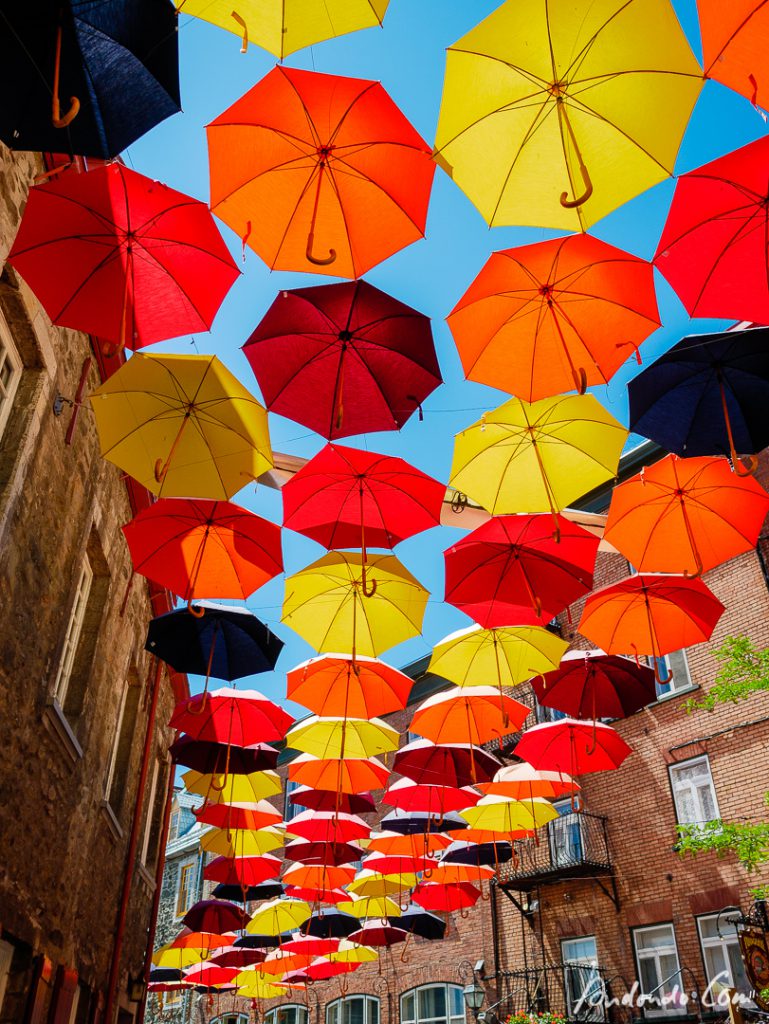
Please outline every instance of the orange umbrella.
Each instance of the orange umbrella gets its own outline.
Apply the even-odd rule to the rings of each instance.
[[[434,832],[422,833],[403,834],[387,831],[372,833],[367,845],[369,851],[381,853],[390,856],[400,856],[421,857],[445,849],[451,844],[451,840],[446,834]]]
[[[282,880],[283,884],[297,887],[323,889],[332,889],[347,885],[354,880],[357,868],[353,865],[307,865],[296,863],[289,867],[284,873]]]
[[[431,883],[442,884],[455,884],[467,882],[478,883],[485,879],[489,879],[496,874],[495,868],[489,865],[473,864],[445,863],[441,862],[434,868],[430,877]]]
[[[497,737],[517,732],[530,711],[528,707],[511,697],[501,694],[496,687],[479,686],[471,688],[452,688],[427,699],[418,707],[412,719],[411,730],[437,744],[467,743],[481,745]]]
[[[754,549],[769,508],[769,494],[752,478],[735,475],[727,458],[713,457],[680,458],[671,454],[614,489],[605,529],[605,539],[615,547],[640,571],[684,573],[697,576],[735,556]]]
[[[310,659],[287,673],[287,696],[320,716],[370,718],[405,708],[414,681],[410,677],[375,658],[358,656],[354,660],[348,656],[331,654]]]
[[[302,271],[354,278],[423,235],[435,164],[431,158],[431,150],[378,83],[278,66],[207,127],[211,184],[211,208],[273,269]]]
[[[555,239],[494,253],[447,319],[468,378],[500,388],[528,402],[576,389],[582,394],[589,385],[604,384],[659,324],[651,264],[586,234]]]
[[[767,34],[769,30],[769,8],[763,0],[730,0],[729,4],[721,0],[697,0],[703,50],[703,61],[706,77],[716,80],[749,98],[753,104],[766,108],[769,103],[769,78],[765,75]]]
[[[602,588],[588,597],[578,628],[581,633],[608,654],[632,653],[655,658],[655,672],[661,685],[668,681],[660,678],[656,660],[666,654],[708,640],[724,610],[724,606],[701,580],[672,575],[639,574]]]
[[[537,770],[524,762],[517,764],[506,766],[498,771],[490,783],[478,783],[478,787],[485,795],[496,795],[521,800],[542,797],[548,799],[556,799],[575,794],[581,787],[568,775],[556,772]]]
[[[500,833],[494,830],[475,828],[469,828],[464,830],[455,830],[448,833],[452,840],[479,845],[489,843],[496,843],[500,841]],[[534,831],[522,829],[503,833],[504,841],[511,841],[523,838],[529,838],[535,835]]]
[[[389,777],[389,770],[374,758],[321,759],[307,754],[301,754],[288,765],[288,775],[291,780],[311,788],[343,793],[359,793],[383,788]]]

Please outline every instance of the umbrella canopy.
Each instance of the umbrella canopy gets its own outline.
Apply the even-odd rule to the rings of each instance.
[[[282,823],[282,815],[268,800],[262,800],[255,803],[243,804],[221,803],[208,803],[194,812],[197,819],[200,823],[210,824],[220,828],[258,830],[267,825],[278,825]]]
[[[285,997],[285,989],[279,985],[274,984],[262,975],[250,970],[245,970],[240,972],[237,978],[237,994],[246,998],[264,1000]]]
[[[329,654],[304,662],[287,673],[287,697],[303,705],[319,716],[347,716],[359,718],[375,717],[405,708],[413,683],[411,677],[376,659],[357,655],[354,661],[350,657]]]
[[[83,331],[134,349],[178,335],[209,330],[222,302],[239,272],[205,204],[133,171],[121,163],[114,163],[83,173],[67,173],[32,189],[9,259],[34,292],[54,324]]]
[[[769,139],[763,138],[679,177],[665,226],[658,246],[655,263],[679,296],[691,316],[732,318],[766,324],[769,320],[769,256],[766,165],[769,158]]]
[[[195,694],[178,703],[169,725],[196,739],[232,744],[237,747],[244,747],[258,738],[263,741],[280,741],[293,723],[292,717],[257,690],[241,690],[225,687],[202,694]]]
[[[372,813],[376,811],[376,802],[370,793],[357,793],[353,794],[315,789],[304,786],[300,786],[289,794],[289,802],[293,805],[321,811],[338,811],[351,814]]]
[[[493,739],[517,732],[530,712],[530,708],[513,698],[500,693],[496,687],[478,687],[468,688],[452,688],[434,695],[421,703],[414,713],[410,729],[437,744],[464,743],[481,745]]]
[[[244,599],[283,569],[280,533],[278,526],[231,502],[167,498],[153,503],[123,527],[135,570],[188,601],[205,596]],[[240,626],[259,637],[263,646],[279,653],[282,643],[269,635],[268,629],[244,611],[203,603],[195,611],[200,620],[196,630],[212,640],[222,634],[219,646],[224,649],[224,638],[234,632],[226,626]],[[211,661],[211,675],[216,655],[209,644],[205,650],[205,666]],[[200,649],[201,640],[193,642],[192,650]],[[172,625],[176,620],[164,617],[162,622]],[[216,664],[222,665],[223,649]],[[257,669],[248,669],[244,674],[253,674]]]
[[[145,649],[169,664],[178,672],[200,675],[210,675],[230,681],[250,675],[273,670],[284,644],[269,628],[247,609],[205,601],[197,601],[194,615],[188,614],[187,609],[178,609],[153,618],[150,622]],[[258,567],[249,562],[244,568],[255,573]],[[189,580],[195,570],[190,566]]]
[[[200,962],[200,952],[190,948],[181,948],[168,943],[155,950],[152,956],[152,963],[159,967],[180,970]]]
[[[726,459],[716,457],[680,458],[671,454],[614,488],[604,533],[605,539],[626,556],[638,571],[683,573],[689,576],[699,575],[735,556],[754,549],[769,508],[769,495],[755,480],[736,476]]]
[[[214,955],[211,962],[223,967],[236,967],[242,969],[263,961],[266,955],[264,950],[239,948],[234,946]]]
[[[311,908],[305,901],[287,898],[281,898],[262,904],[255,912],[247,928],[248,933],[259,933],[276,934],[297,928],[311,917]]]
[[[284,873],[282,879],[284,884],[297,887],[316,888],[339,888],[349,883],[355,878],[356,868],[353,864],[347,864],[335,866],[329,865],[308,865],[296,863],[288,867]],[[324,950],[320,950],[316,955],[321,955]]]
[[[347,890],[350,895],[379,898],[398,894],[417,885],[417,875],[412,872],[399,872],[387,874],[365,868],[357,873],[354,881],[347,886]]]
[[[503,765],[496,757],[480,747],[465,743],[453,743],[449,745],[438,745],[426,739],[412,741],[400,748],[394,756],[393,771],[421,784],[442,784],[456,787],[471,786],[478,782],[490,781],[494,774]]]
[[[420,634],[429,593],[394,556],[373,555],[364,563],[361,555],[353,552],[335,552],[327,555],[286,579],[286,593],[281,621],[292,628],[318,651],[350,653],[374,656],[404,640]]]
[[[701,580],[671,575],[638,574],[595,591],[586,602],[578,628],[581,633],[608,654],[631,653],[659,658],[667,654],[708,640],[724,610],[724,606]]]
[[[368,922],[349,936],[350,940],[364,945],[376,947],[388,947],[401,942],[405,942],[408,936],[408,932],[389,924],[384,924],[377,922]]]
[[[446,931],[446,922],[433,914],[427,912],[424,908],[410,904],[402,914],[392,923],[410,933],[427,940],[438,940],[444,938]]]
[[[322,914],[314,913],[301,927],[302,933],[310,936],[327,937],[335,937],[339,938],[347,936],[359,928],[359,922],[357,918],[337,908],[323,909]]]
[[[323,865],[336,866],[356,861],[361,858],[363,852],[360,847],[352,843],[322,839],[311,841],[303,839],[299,839],[287,843],[284,852],[285,859],[307,865]]]
[[[508,0],[448,50],[446,76],[435,145],[438,160],[491,225],[525,225],[582,230],[649,187],[671,175],[684,131],[702,86],[702,73],[668,0],[605,0],[586,11],[582,5],[552,9],[546,0]]]
[[[447,318],[467,378],[504,390],[528,402],[576,389],[583,394],[587,386],[606,384],[623,363],[660,324],[651,264],[589,235],[570,235],[492,254],[482,270]]]
[[[227,499],[273,465],[265,410],[215,356],[185,355],[148,355],[138,352],[90,395],[97,425],[102,455],[157,495]]]
[[[350,902],[342,907],[345,913],[364,920],[377,918],[383,921],[388,918],[401,916],[402,911],[399,903],[387,896],[359,896],[352,893]],[[356,942],[360,941],[361,946],[367,944],[361,940],[350,937],[350,941]]]
[[[565,656],[559,668],[545,676],[532,679],[532,685],[539,705],[556,709],[575,719],[589,719],[604,718],[621,719],[633,714],[657,699],[654,670],[631,659],[605,654],[601,651],[573,650]]]
[[[385,875],[398,875],[422,872],[435,866],[435,860],[424,856],[410,856],[386,854],[378,852],[373,852],[365,857],[362,862],[363,869]]]
[[[282,895],[285,890],[283,885],[278,882],[266,882],[255,885],[242,885],[221,883],[215,886],[211,893],[212,898],[244,903],[251,902],[259,902]]]
[[[769,102],[761,57],[769,23],[769,12],[762,0],[737,0],[726,5],[716,0],[698,0],[697,5],[703,50],[703,60],[706,76],[735,90],[750,99],[753,104],[766,108]]]
[[[211,963],[205,963],[190,968],[185,971],[184,980],[188,983],[205,986],[207,988],[217,988],[224,985],[229,985],[239,973],[239,969],[235,967],[226,967]]]
[[[272,770],[276,767],[279,753],[276,748],[266,743],[255,743],[241,748],[230,744],[200,740],[184,735],[176,739],[169,750],[174,763],[190,768],[200,773],[218,775],[222,781],[217,785],[226,785],[226,780],[233,775],[244,775],[266,770]]]
[[[180,110],[176,17],[173,4],[151,0],[113,0],[107,3],[87,4],[65,0],[45,0],[30,7],[23,4],[4,4],[0,17],[0,82],[6,98],[0,116],[0,139],[12,149],[76,154],[104,159],[116,156],[159,122]]]
[[[450,484],[479,503],[493,515],[521,512],[541,512],[548,509],[554,514],[588,491],[616,475],[620,454],[627,438],[627,431],[591,394],[544,399],[530,405],[517,399],[510,400],[456,436]]]
[[[255,934],[246,934],[235,940],[233,944],[236,948],[259,949],[266,949],[275,948],[281,945],[283,941],[287,940],[291,937],[291,933],[279,935]]]
[[[439,524],[446,486],[398,458],[335,445],[327,445],[292,477],[282,489],[284,516],[283,525],[312,538],[330,549],[378,547],[391,548],[405,539]]]
[[[353,962],[332,962],[324,958],[320,958],[312,962],[306,969],[307,977],[313,981],[324,980],[358,970],[361,964]]]
[[[363,820],[354,815],[331,811],[323,812],[308,810],[296,815],[285,824],[288,833],[310,842],[337,843],[349,843],[368,837],[371,829]]]
[[[423,235],[434,170],[430,149],[378,83],[278,66],[207,127],[211,185],[211,208],[273,269],[303,271],[355,278]]]
[[[341,939],[338,949],[328,954],[328,958],[333,962],[354,963],[362,964],[374,962],[379,959],[379,955],[377,951],[369,947],[355,943],[347,939]]]
[[[441,381],[429,318],[364,281],[281,291],[243,348],[269,409],[297,421],[330,439],[366,432],[400,429]],[[335,471],[347,472],[345,454],[352,450],[334,448],[335,456],[319,454],[321,471],[331,471],[336,487],[340,483]],[[288,495],[297,494],[314,484],[315,469],[297,474],[300,482]],[[342,508],[342,518],[360,516],[360,496]],[[355,462],[375,469],[378,457],[356,452]],[[327,537],[330,528],[320,526],[311,517],[312,535]],[[359,528],[351,544],[333,543],[327,547],[359,546]],[[375,511],[364,493],[364,515]],[[415,514],[417,524],[427,521],[424,510]],[[354,526],[354,522],[341,524],[346,535]],[[391,487],[388,495],[397,498],[397,492]],[[307,465],[319,466],[315,459]]]
[[[382,817],[380,825],[383,829],[407,835],[419,835],[432,832],[447,832],[465,827],[462,818],[452,812],[434,815],[426,812],[411,811],[407,812],[397,809]]]
[[[435,884],[446,885],[462,884],[467,882],[481,884],[484,880],[488,880],[494,877],[496,872],[495,866],[480,864],[470,864],[448,863],[442,860],[434,867],[428,879]]]
[[[472,805],[479,799],[479,794],[470,787],[453,787],[441,784],[418,784],[409,779],[401,779],[389,786],[382,797],[382,802],[401,810],[423,812],[439,816],[449,811],[456,811]]]
[[[445,851],[441,860],[441,865],[446,866],[450,865],[497,866],[511,860],[513,856],[513,849],[510,843],[506,841],[497,841],[480,844],[460,841],[455,841]],[[533,771],[527,764],[509,766],[517,768],[523,767]]]
[[[586,723],[565,718],[558,721],[537,725],[525,732],[515,749],[516,756],[521,757],[535,768],[580,775],[618,768],[632,751],[623,738],[611,727],[599,722]]]
[[[206,852],[220,854],[228,858],[241,858],[261,855],[282,846],[284,841],[283,832],[274,826],[265,826],[256,831],[241,829],[228,829],[214,828],[201,835],[200,845]]]
[[[553,804],[541,798],[534,798],[524,801],[498,796],[485,796],[475,806],[462,811],[462,816],[472,828],[492,832],[502,837],[524,830],[535,829],[558,817],[558,813]]]
[[[309,5],[301,0],[275,0],[266,4],[258,0],[238,0],[237,13],[233,13],[231,0],[182,0],[179,11],[198,17],[242,37],[244,51],[250,41],[263,48],[282,61],[289,54],[319,42],[368,27],[381,26],[390,0],[314,0]]]
[[[244,928],[250,919],[249,915],[238,906],[216,899],[210,899],[197,902],[189,909],[182,919],[184,925],[193,931],[218,933],[233,932]]]
[[[349,794],[379,789],[385,786],[390,773],[384,765],[373,757],[340,759],[333,757],[320,758],[307,754],[301,754],[288,764],[288,776],[294,782],[314,788]]]
[[[398,731],[380,719],[322,718],[312,716],[301,721],[286,733],[285,737],[287,746],[324,759],[362,758],[397,749],[400,737]]]
[[[473,885],[467,882],[451,884],[444,883],[420,882],[419,886],[413,891],[412,900],[426,911],[451,912],[474,906],[481,895],[481,891]]]
[[[253,803],[266,797],[278,795],[282,792],[282,781],[277,772],[271,771],[254,772],[250,774],[231,774],[227,776],[206,774],[191,770],[181,775],[186,791],[203,796],[208,801],[214,803]]]
[[[428,668],[428,672],[442,677],[461,687],[496,684],[500,690],[517,685],[540,673],[556,668],[568,647],[568,642],[549,630],[536,626],[511,626],[486,629],[474,625],[450,635],[434,646]]]
[[[498,771],[491,782],[481,783],[478,788],[486,795],[497,795],[522,800],[538,797],[549,799],[557,799],[572,795],[580,790],[580,786],[569,776],[561,772],[551,772],[535,769],[523,762],[518,764],[508,765]],[[453,857],[452,851],[447,851],[447,857]]]
[[[592,589],[594,566],[600,538],[559,515],[538,514],[494,517],[445,551],[445,600],[459,608],[485,628],[504,627],[510,623],[544,625]]]
[[[451,840],[446,836],[437,832],[404,835],[393,831],[384,830],[376,833],[372,833],[367,845],[369,851],[380,852],[384,855],[393,856],[402,856],[414,858],[424,858],[431,854],[445,849],[451,845]]]

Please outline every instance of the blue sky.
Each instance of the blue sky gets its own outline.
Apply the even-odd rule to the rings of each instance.
[[[445,383],[425,402],[423,423],[414,417],[400,433],[379,433],[348,439],[344,443],[398,455],[445,482],[449,474],[454,434],[509,396],[463,379],[460,362],[444,319],[492,251],[552,237],[556,232],[526,228],[489,228],[465,196],[439,168],[436,173],[425,239],[390,258],[366,275],[368,281],[432,317],[438,355]],[[432,143],[438,118],[446,48],[498,6],[497,0],[392,0],[383,26],[328,41],[293,55],[284,63],[309,70],[379,80],[426,140]],[[208,201],[208,161],[204,126],[237,99],[274,66],[274,57],[252,45],[243,56],[237,36],[182,14],[179,34],[183,113],[165,121],[128,150],[124,158],[135,169],[201,199]],[[240,240],[220,222],[220,226],[243,272],[225,301],[211,333],[156,345],[150,351],[216,353],[255,394],[259,394],[252,372],[240,349],[280,289],[326,283],[327,277],[270,271],[250,249],[242,262]],[[765,121],[747,100],[714,83],[706,83],[678,157],[679,174],[749,142],[768,131]],[[444,635],[471,623],[465,615],[443,603],[443,550],[465,532],[442,527],[402,543],[395,553],[431,592],[422,636],[383,653],[384,660],[400,666],[425,654]],[[672,194],[673,180],[655,187],[596,225],[590,233],[648,259],[653,256]],[[239,686],[255,686],[276,700],[285,697],[285,671],[315,652],[279,621],[284,582],[280,577],[254,593],[247,605],[287,643],[276,673],[241,681]],[[662,326],[641,348],[646,365],[686,334],[718,329],[722,322],[690,319],[661,276],[655,272]],[[270,414],[273,449],[309,458],[325,441],[296,423]],[[640,369],[631,358],[606,388],[594,389],[600,401],[620,420],[627,419],[626,383]],[[287,572],[294,572],[324,554],[320,545],[284,530],[284,555]],[[248,486],[234,500],[279,523],[282,506],[278,494],[263,486]],[[701,55],[694,0],[675,0],[674,6],[697,56]]]

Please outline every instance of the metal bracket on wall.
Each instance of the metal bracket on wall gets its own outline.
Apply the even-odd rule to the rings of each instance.
[[[524,906],[512,893],[505,885],[499,885],[498,888],[517,909],[522,916],[526,919],[530,927],[534,929],[534,913],[528,906]]]

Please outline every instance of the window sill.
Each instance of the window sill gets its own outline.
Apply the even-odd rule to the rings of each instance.
[[[683,696],[690,695],[701,688],[698,684],[691,684],[691,685],[669,692],[658,697],[658,699],[648,706],[651,707],[668,702],[678,697]]]
[[[51,734],[57,738],[73,765],[77,764],[83,757],[83,750],[71,726],[58,702],[55,698],[50,698],[43,711],[43,721]]]
[[[137,867],[137,872],[140,878],[152,894],[156,890],[156,881],[144,864],[139,863]]]
[[[106,821],[113,839],[116,843],[124,837],[124,832],[111,806],[107,800],[102,800],[100,804],[100,809],[102,814]]]

